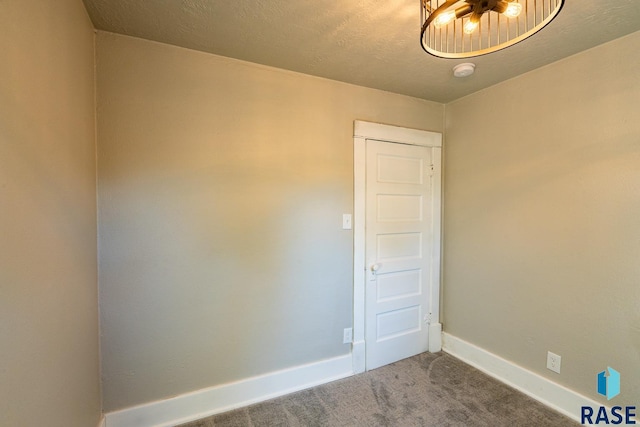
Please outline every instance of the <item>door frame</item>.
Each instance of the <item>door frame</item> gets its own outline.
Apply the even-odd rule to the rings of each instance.
[[[366,368],[365,349],[365,300],[366,270],[365,247],[366,181],[366,140],[422,146],[432,148],[433,174],[433,234],[431,268],[431,274],[429,282],[429,315],[428,328],[429,352],[441,351],[441,340],[442,326],[440,321],[441,259],[441,188],[442,180],[441,163],[442,133],[418,130],[357,120],[354,123],[354,211],[353,222],[354,244],[353,275],[353,327],[352,360],[354,373],[364,372]]]

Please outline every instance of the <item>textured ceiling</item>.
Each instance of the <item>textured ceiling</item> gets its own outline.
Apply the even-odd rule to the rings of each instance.
[[[444,103],[451,101],[502,81],[627,34],[640,30],[640,0],[567,0],[561,13],[549,26],[533,37],[503,51],[471,59],[477,66],[475,75],[465,79],[455,79],[452,74],[453,65],[467,61],[435,58],[424,52],[419,43],[420,0],[111,0],[83,0],[96,29],[133,36],[313,75]]]

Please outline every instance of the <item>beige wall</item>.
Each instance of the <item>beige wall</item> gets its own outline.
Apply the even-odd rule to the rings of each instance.
[[[444,252],[444,330],[597,400],[595,374],[610,365],[622,373],[622,395],[611,404],[637,404],[640,400],[640,153],[640,80],[640,33],[635,33],[446,105]],[[558,375],[545,368],[547,349],[562,356],[562,373]]]
[[[100,294],[103,356],[104,406],[109,411],[268,372],[349,353],[349,346],[342,344],[342,330],[352,323],[352,233],[341,229],[342,214],[353,211],[353,120],[359,119],[438,131],[443,127],[443,105],[132,38],[98,32],[98,89]]]
[[[96,238],[94,84],[94,36],[91,24],[80,0],[47,0],[39,1],[10,0],[0,2],[0,426],[31,426],[84,427],[97,425],[101,411],[99,381]]]

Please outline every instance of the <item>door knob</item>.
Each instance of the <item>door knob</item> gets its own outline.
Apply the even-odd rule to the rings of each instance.
[[[381,265],[377,263],[372,263],[369,267],[370,271],[369,278],[370,281],[375,281],[376,279],[376,274],[379,269],[380,269]]]

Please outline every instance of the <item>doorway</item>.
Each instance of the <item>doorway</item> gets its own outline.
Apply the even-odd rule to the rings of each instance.
[[[425,351],[441,351],[441,326],[439,317],[440,295],[440,252],[441,156],[442,134],[367,122],[355,121],[354,132],[354,316],[353,367],[356,373],[376,368]]]

